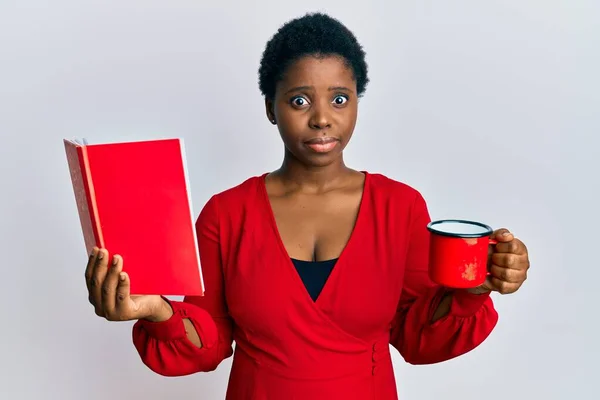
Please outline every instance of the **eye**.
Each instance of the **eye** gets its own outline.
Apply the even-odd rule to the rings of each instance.
[[[308,104],[308,100],[305,98],[301,96],[294,96],[290,101],[293,106],[298,107],[302,107]]]
[[[341,105],[345,104],[348,100],[348,97],[344,95],[338,95],[334,98],[333,103],[336,105]]]

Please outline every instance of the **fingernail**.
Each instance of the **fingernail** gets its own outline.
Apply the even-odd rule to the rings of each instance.
[[[124,273],[120,273],[119,276],[120,281],[124,281],[126,277]]]
[[[511,235],[511,233],[507,231],[508,232],[504,232],[503,235],[504,236],[506,237],[507,236]]]
[[[118,264],[118,260],[117,257],[118,257],[116,254],[114,257],[113,255],[112,265],[115,266]]]

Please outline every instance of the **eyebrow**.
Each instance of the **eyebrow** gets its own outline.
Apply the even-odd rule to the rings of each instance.
[[[329,91],[337,91],[335,90],[341,91],[354,92],[351,89],[343,86],[336,86],[334,87],[329,87]]]
[[[285,93],[285,94],[289,94],[289,93],[298,91],[314,89],[312,86],[300,86],[289,89]],[[329,91],[342,91],[353,92],[351,89],[343,86],[333,86],[328,88]]]

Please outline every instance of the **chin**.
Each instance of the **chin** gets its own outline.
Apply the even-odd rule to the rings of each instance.
[[[315,152],[308,149],[303,146],[293,146],[293,151],[288,147],[286,145],[286,151],[290,157],[291,157],[301,164],[311,167],[325,167],[334,164],[339,163],[342,157],[343,146],[340,146],[328,152],[322,153]]]
[[[337,152],[331,153],[326,154],[318,155],[311,154],[306,157],[303,157],[303,163],[309,166],[318,167],[325,167],[334,164],[340,160],[341,154]]]

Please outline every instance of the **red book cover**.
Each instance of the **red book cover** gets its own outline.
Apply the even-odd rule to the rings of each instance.
[[[130,276],[132,295],[155,294],[167,296],[204,295],[204,288],[190,192],[184,146],[182,139],[162,139],[116,143],[86,144],[64,139],[64,145],[86,249],[89,254],[94,246],[108,249],[111,255],[118,254],[123,257],[123,268]]]

